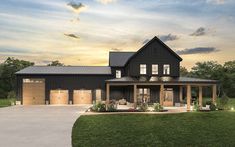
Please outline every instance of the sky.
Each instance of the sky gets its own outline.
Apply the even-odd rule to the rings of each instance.
[[[216,61],[222,64],[227,61],[235,60],[235,0],[1,0],[0,9],[0,62],[3,62],[8,57],[31,61],[38,65],[45,65],[54,60],[58,60],[67,65],[87,65],[91,66],[108,65],[109,51],[137,51],[147,42],[155,36],[159,37],[166,44],[183,58],[181,65],[189,69],[197,62],[208,61]]]

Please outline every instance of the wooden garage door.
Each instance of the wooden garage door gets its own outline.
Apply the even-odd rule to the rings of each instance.
[[[45,80],[43,79],[23,79],[23,95],[22,93],[23,99],[23,105],[44,105],[45,103]]]
[[[74,90],[73,97],[73,104],[92,104],[92,94],[91,90]]]
[[[51,90],[50,93],[50,104],[55,105],[65,104],[66,106],[68,103],[68,90]]]

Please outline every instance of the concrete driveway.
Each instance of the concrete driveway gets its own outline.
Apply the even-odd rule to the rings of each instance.
[[[80,114],[85,112],[89,105],[82,105],[80,106],[16,106],[10,107],[0,108],[0,146],[7,147],[67,147],[71,147],[71,133],[73,124],[80,115]]]

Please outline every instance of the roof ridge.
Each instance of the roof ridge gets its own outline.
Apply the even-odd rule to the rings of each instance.
[[[109,51],[109,53],[135,53],[137,51]]]
[[[31,66],[27,66],[30,67],[110,67],[108,66],[78,66],[74,65],[70,66],[71,65],[61,66],[54,66],[40,65],[35,65]]]

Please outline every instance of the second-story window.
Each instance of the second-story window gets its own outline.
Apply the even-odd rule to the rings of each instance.
[[[121,78],[121,70],[116,70],[116,78]]]
[[[140,64],[140,74],[146,74],[146,70],[147,72],[146,68],[146,64]]]
[[[165,75],[169,75],[170,73],[170,65],[168,64],[164,64],[163,67],[163,74]]]
[[[158,64],[152,64],[152,75],[157,75],[158,73]]]

